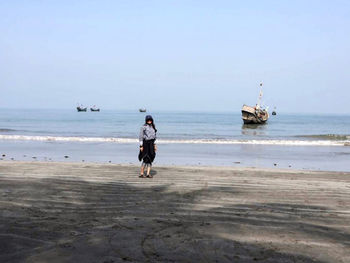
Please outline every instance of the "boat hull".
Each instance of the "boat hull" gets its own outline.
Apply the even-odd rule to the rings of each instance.
[[[260,110],[262,109],[257,110],[256,108],[250,106],[244,105],[243,104],[242,113],[242,119],[245,125],[246,124],[262,124],[266,123],[269,117],[269,115],[267,111],[265,110]]]
[[[86,112],[87,110],[87,108],[85,108],[77,107],[77,111],[80,112]]]
[[[267,122],[265,121],[261,121],[257,119],[243,119],[244,124],[264,124]]]

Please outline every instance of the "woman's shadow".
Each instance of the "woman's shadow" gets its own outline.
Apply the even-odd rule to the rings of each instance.
[[[150,175],[154,177],[156,174],[157,176],[157,171],[152,169],[150,172]]]

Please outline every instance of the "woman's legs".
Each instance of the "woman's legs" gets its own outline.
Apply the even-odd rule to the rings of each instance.
[[[150,175],[152,165],[150,164],[152,163],[148,163],[142,162],[141,168],[140,177],[144,177],[144,172],[145,168],[146,170],[147,177],[154,177]]]
[[[139,177],[143,177],[144,172],[145,168],[146,170],[147,177],[152,177],[150,174],[152,164],[151,166],[151,163],[145,162],[147,163],[143,162],[141,168],[141,176]]]
[[[140,177],[144,177],[144,171],[146,164],[147,163],[142,162],[141,167]]]
[[[149,164],[151,163],[147,164],[147,176],[150,177],[151,177],[150,173],[151,169],[151,164]]]
[[[140,175],[143,176],[144,174],[144,167],[145,166],[141,165],[141,170]]]

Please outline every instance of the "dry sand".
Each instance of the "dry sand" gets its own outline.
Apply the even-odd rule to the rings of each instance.
[[[1,206],[0,229],[0,262],[183,262],[350,262],[350,173],[290,171],[247,169],[182,167],[154,167],[154,179],[138,179],[139,168],[134,166],[87,164],[23,162],[0,162],[0,202]]]

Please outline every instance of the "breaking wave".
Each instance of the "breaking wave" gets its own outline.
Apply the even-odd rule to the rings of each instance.
[[[299,135],[295,137],[306,138],[313,139],[328,140],[343,141],[350,140],[350,135],[338,134],[321,134],[317,135]]]
[[[223,144],[232,145],[236,144],[259,145],[276,145],[299,146],[350,146],[350,140],[283,140],[273,140],[275,139],[267,140],[233,140],[211,139],[199,139],[177,140],[173,140],[159,139],[156,143],[163,144]],[[70,142],[94,142],[117,143],[136,143],[139,141],[137,139],[129,138],[115,138],[111,137],[107,138],[101,137],[74,137],[52,136],[38,136],[16,135],[0,135],[0,140],[14,140],[29,141]]]

